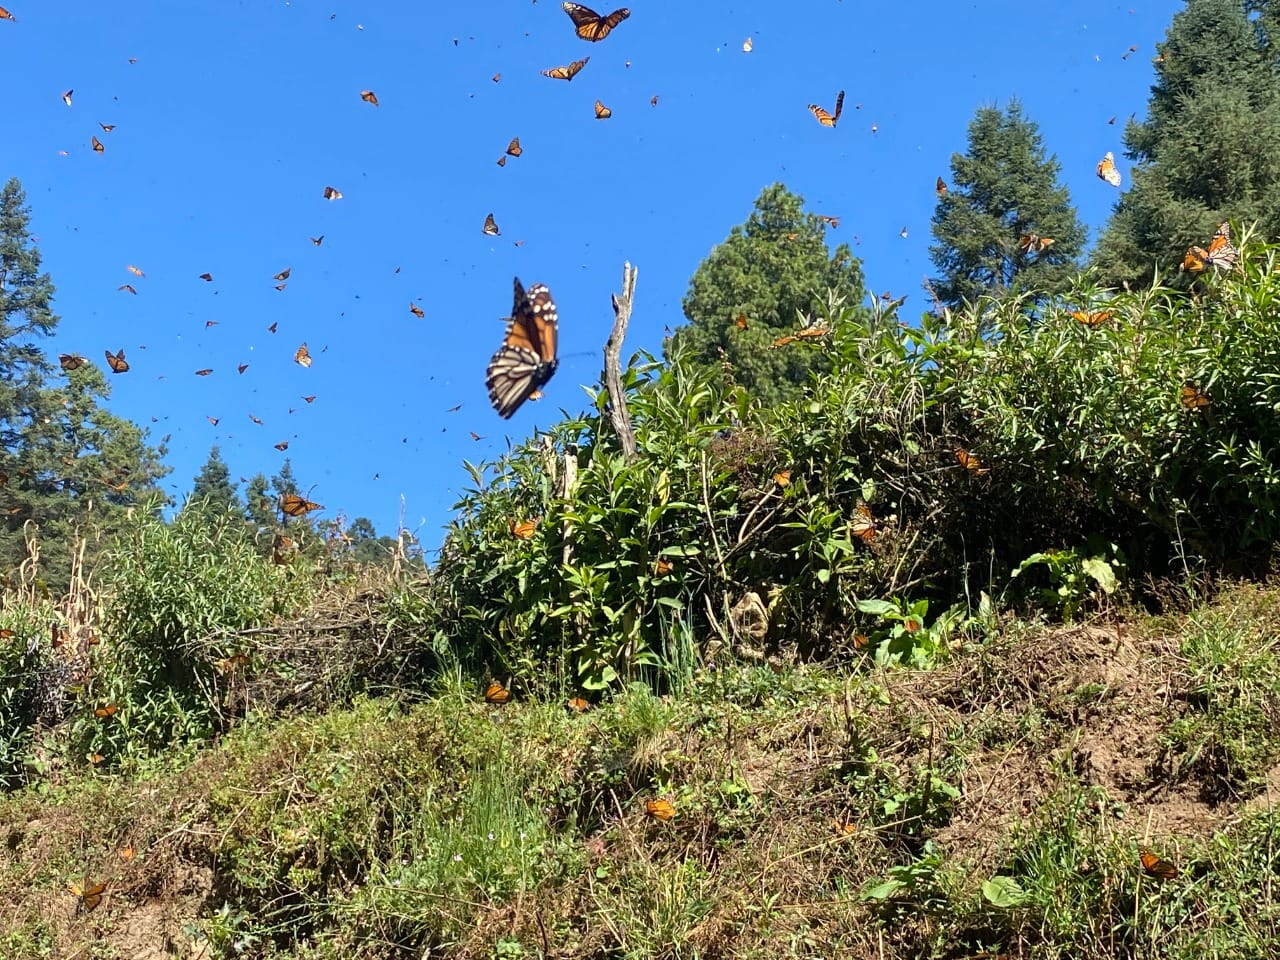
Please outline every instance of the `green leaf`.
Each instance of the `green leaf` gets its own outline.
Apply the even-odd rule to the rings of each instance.
[[[1015,907],[1025,902],[1028,898],[1028,893],[1012,878],[1004,876],[996,876],[984,882],[981,887],[982,894],[986,900],[994,906],[1001,908],[1008,908]]]

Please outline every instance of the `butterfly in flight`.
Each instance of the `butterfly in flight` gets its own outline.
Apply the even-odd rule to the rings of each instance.
[[[1180,872],[1176,865],[1158,855],[1148,847],[1142,846],[1140,850],[1140,861],[1145,873],[1160,880],[1169,880],[1177,877]]]
[[[409,305],[410,312],[417,318],[422,318],[426,315],[422,308],[411,302]]]
[[[124,349],[120,348],[117,354],[112,354],[109,350],[105,351],[106,359],[110,368],[113,373],[120,374],[128,372],[130,367],[126,359]]]
[[[838,94],[835,105],[834,113],[829,113],[823,108],[815,104],[809,104],[808,108],[822,126],[835,127],[840,119],[843,105],[844,93],[842,89]]]
[[[62,370],[68,372],[80,369],[87,362],[85,358],[78,355],[59,354],[59,363]]]
[[[577,36],[585,41],[596,42],[601,41],[624,20],[630,16],[630,9],[620,8],[605,16],[598,15],[594,10],[574,2],[563,2],[562,9],[573,21]]]
[[[486,371],[486,385],[491,403],[502,418],[510,418],[526,399],[551,379],[558,365],[557,351],[558,321],[556,308],[548,288],[542,284],[535,284],[526,291],[519,280],[515,277],[512,315],[504,341],[492,357]]]
[[[286,267],[285,269],[273,276],[273,279],[279,281],[284,281],[288,280],[291,274],[291,267]]]
[[[1054,239],[1049,237],[1043,237],[1035,233],[1029,233],[1020,236],[1018,243],[1022,252],[1029,255],[1033,253],[1042,253],[1056,242]]]
[[[498,680],[494,679],[489,684],[484,693],[484,698],[485,702],[498,705],[505,704],[511,700],[511,692],[509,688],[504,685]]]
[[[0,7],[0,20],[7,20],[16,22],[16,18],[6,9],[4,7]]]
[[[582,70],[590,58],[587,57],[580,60],[573,61],[566,66],[560,66],[547,70],[542,71],[542,75],[554,79],[562,79],[570,82],[576,74]]]
[[[947,183],[940,176],[936,178],[935,189],[936,195],[940,198],[946,195],[948,191]]]
[[[69,89],[62,94],[61,98],[68,107],[72,106],[72,99],[74,91],[73,89]]]
[[[1095,327],[1112,318],[1114,312],[1111,310],[1090,311],[1079,310],[1070,312],[1070,316],[1086,326]]]
[[[505,153],[513,157],[518,157],[522,155],[522,150],[518,136],[512,138],[507,147]]]
[[[596,100],[594,108],[595,110],[595,118],[599,120],[609,119],[612,115],[611,109],[604,105],[600,100]]]
[[[1115,187],[1119,187],[1121,183],[1121,175],[1114,161],[1114,154],[1109,150],[1098,164],[1096,170],[1097,176],[1109,184]]]
[[[1213,236],[1207,249],[1194,245],[1187,250],[1180,269],[1192,273],[1199,273],[1211,266],[1216,268],[1231,269],[1238,262],[1239,252],[1231,242],[1229,222],[1223,221]]]
[[[332,201],[343,198],[343,194],[336,189],[330,186],[325,186],[323,192],[324,199]]]
[[[212,274],[207,272],[200,275],[199,274],[199,278],[207,282],[212,282],[213,278]]]
[[[492,213],[490,213],[486,216],[483,228],[483,233],[487,235],[494,236],[500,235],[500,230]]]
[[[293,517],[302,517],[311,512],[323,509],[322,506],[299,495],[290,493],[282,495],[279,502],[280,508],[285,515]]]
[[[101,141],[95,136],[91,136],[91,144],[93,151],[100,154],[105,152],[105,148]]]
[[[376,107],[379,106],[379,101],[375,93],[371,90],[365,90],[360,93],[361,100]]]
[[[294,357],[295,362],[304,367],[310,367],[312,363],[312,359],[307,346],[306,342],[303,342],[296,351]]]

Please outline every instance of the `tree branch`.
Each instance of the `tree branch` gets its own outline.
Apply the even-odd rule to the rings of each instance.
[[[609,398],[610,418],[625,459],[629,461],[637,456],[637,445],[628,414],[621,379],[620,355],[623,341],[632,311],[636,279],[638,271],[628,261],[624,264],[623,291],[621,295],[612,294],[612,304],[615,314],[615,321],[609,338],[605,346],[605,359],[604,378]]]

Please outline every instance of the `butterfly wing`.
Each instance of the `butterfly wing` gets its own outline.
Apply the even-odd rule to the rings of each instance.
[[[845,93],[842,89],[838,94],[835,105],[835,109],[831,119],[832,119],[832,127],[839,121],[842,111]]]
[[[1208,264],[1225,269],[1232,269],[1238,261],[1239,254],[1237,249],[1231,242],[1229,223],[1224,221],[1218,228],[1212,239],[1205,258]]]
[[[563,2],[562,8],[574,23],[577,37],[594,43],[602,40],[624,20],[630,16],[630,10],[624,7],[614,11],[606,16],[602,16],[586,6],[571,2]]]
[[[550,379],[557,367],[558,316],[549,290],[544,284],[534,284],[527,292],[516,277],[514,281],[514,299],[511,322],[503,344],[492,357],[486,372],[486,384],[492,405],[502,418],[509,418],[530,395]]]

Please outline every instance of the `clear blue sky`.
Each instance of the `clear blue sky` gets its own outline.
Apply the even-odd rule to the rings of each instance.
[[[863,262],[869,291],[911,295],[906,310],[924,309],[935,176],[946,176],[976,108],[1018,96],[1059,162],[1080,216],[1096,233],[1119,195],[1093,173],[1105,150],[1121,155],[1124,120],[1145,110],[1156,46],[1181,2],[881,4],[843,0],[722,4],[631,1],[632,15],[600,44],[580,41],[557,1],[485,3],[153,0],[118,4],[3,0],[18,22],[0,21],[0,54],[7,74],[0,176],[21,178],[62,321],[49,353],[79,353],[103,365],[103,350],[124,347],[133,371],[112,378],[111,410],[170,436],[166,488],[180,501],[215,443],[237,477],[276,472],[286,456],[327,517],[368,515],[381,533],[394,534],[399,517],[432,550],[467,479],[460,461],[488,459],[586,401],[579,384],[595,384],[624,260],[639,267],[637,307],[625,349],[660,352],[664,326],[683,323],[680,303],[698,263],[747,215],[762,186],[781,180],[816,212],[841,217],[831,245],[847,240]],[[513,277],[549,285],[559,306],[562,361],[543,399],[502,422],[487,404],[484,367],[502,337]],[[822,129],[805,108],[811,101],[832,108],[837,90],[848,91],[840,126]],[[570,83],[545,78],[539,71],[590,55],[590,64]],[[307,370],[292,361],[304,340],[316,362]],[[495,164],[514,135],[525,154]],[[492,211],[503,235],[486,237],[480,227]],[[614,111],[609,121],[593,119],[596,98]],[[335,203],[321,197],[326,184],[344,193]],[[380,107],[361,102],[363,89],[375,91]],[[293,268],[284,292],[272,277]]]

